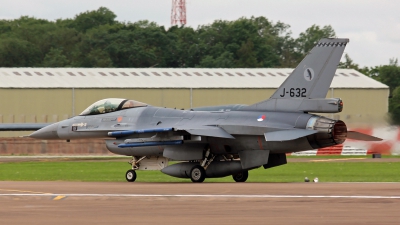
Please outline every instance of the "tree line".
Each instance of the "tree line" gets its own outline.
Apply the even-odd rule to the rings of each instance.
[[[273,22],[264,17],[239,18],[233,21],[217,20],[210,24],[199,26],[195,28],[183,26],[174,26],[167,29],[152,22],[147,21],[129,22],[121,22],[116,20],[116,14],[103,6],[96,10],[83,12],[72,18],[52,21],[25,16],[12,20],[0,20],[0,67],[107,67],[130,68],[162,67],[171,68],[294,68],[322,37],[336,37],[334,29],[329,25],[323,26],[313,25],[300,34],[297,38],[292,37],[289,25],[282,22]],[[369,76],[386,84],[390,87],[390,110],[393,123],[400,124],[400,67],[395,59],[391,59],[388,65],[382,65],[369,68],[362,68],[347,55],[338,67],[355,69]]]

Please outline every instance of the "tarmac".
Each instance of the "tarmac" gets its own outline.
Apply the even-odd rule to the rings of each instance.
[[[400,220],[400,183],[203,183],[199,184],[191,183],[139,183],[117,182],[27,182],[1,181],[0,186],[0,224],[55,224],[59,225],[68,224],[245,224],[398,224]]]

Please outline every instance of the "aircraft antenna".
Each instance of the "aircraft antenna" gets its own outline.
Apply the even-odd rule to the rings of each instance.
[[[179,25],[185,25],[187,21],[186,20],[186,0],[172,0],[171,20],[171,26]]]

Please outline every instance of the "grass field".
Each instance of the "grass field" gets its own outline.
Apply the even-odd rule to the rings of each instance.
[[[400,182],[400,162],[347,162],[290,162],[286,165],[265,170],[261,168],[250,171],[248,182],[303,182],[305,177],[312,179],[317,176],[320,182]],[[102,158],[101,161],[76,161],[24,162],[6,162],[0,163],[0,181],[95,181],[106,182],[110,181],[125,182],[125,172],[131,167],[125,162],[105,161]],[[136,182],[190,182],[190,179],[184,179],[174,178],[164,174],[159,171],[137,171],[138,177]],[[225,178],[220,178],[206,179],[206,182],[234,182],[230,176]]]

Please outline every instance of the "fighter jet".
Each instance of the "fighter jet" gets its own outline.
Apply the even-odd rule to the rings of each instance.
[[[136,170],[159,170],[168,175],[180,178],[190,178],[192,182],[202,182],[207,178],[231,176],[237,182],[245,182],[248,177],[248,171],[262,166],[266,169],[287,164],[286,153],[309,150],[342,144],[348,138],[369,141],[378,141],[382,139],[360,133],[348,131],[345,122],[313,114],[311,113],[337,113],[342,111],[344,102],[339,98],[325,98],[345,47],[349,41],[348,39],[321,39],[269,99],[250,105],[229,105],[180,110],[153,106],[134,100],[112,98],[101,100],[91,105],[78,116],[47,126],[31,134],[30,138],[45,139],[62,139],[67,140],[93,138],[105,138],[105,144],[110,152],[121,155],[132,156],[131,167],[126,173],[126,180],[132,182],[136,180]],[[177,163],[168,164],[171,159]]]

